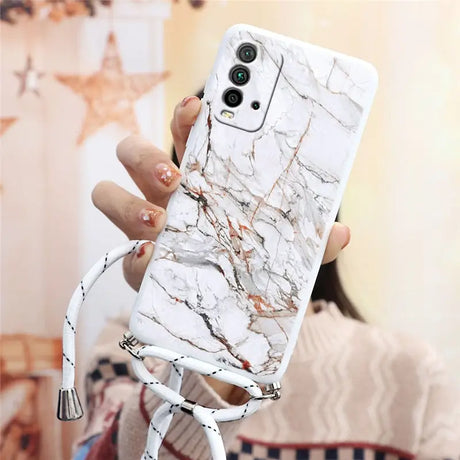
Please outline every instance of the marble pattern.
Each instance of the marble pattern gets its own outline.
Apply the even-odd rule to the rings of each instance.
[[[277,380],[284,371],[293,348],[320,263],[330,228],[333,222],[376,86],[375,70],[367,63],[307,44],[285,39],[255,28],[235,27],[227,31],[213,71],[206,86],[203,108],[189,138],[182,168],[183,178],[180,188],[170,201],[166,228],[159,239],[136,303],[130,326],[134,334],[143,341],[168,348],[241,373],[251,373],[257,381],[265,383]],[[244,91],[244,101],[230,122],[222,118],[221,111],[225,107],[220,96],[230,84],[227,71],[238,62],[235,51],[244,42],[256,43],[258,58],[251,66],[251,79]],[[247,105],[256,99],[261,101],[261,111],[254,116]]]

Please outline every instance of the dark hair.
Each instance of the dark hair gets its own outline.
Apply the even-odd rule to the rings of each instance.
[[[327,264],[322,265],[320,269],[312,292],[311,299],[312,301],[319,300],[331,301],[335,303],[344,316],[356,319],[360,321],[364,321],[364,319],[347,295],[341,282],[338,270],[337,259]],[[173,146],[172,159],[175,164],[179,167],[179,163],[176,152]],[[195,95],[201,99],[203,96],[203,90],[201,90]],[[338,223],[338,214],[336,220]]]

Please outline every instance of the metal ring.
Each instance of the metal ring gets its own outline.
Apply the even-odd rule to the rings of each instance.
[[[190,415],[193,415],[193,411],[197,404],[195,401],[184,399],[184,401],[182,402],[180,407],[182,411]]]

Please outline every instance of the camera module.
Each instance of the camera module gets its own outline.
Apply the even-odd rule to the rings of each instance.
[[[243,96],[242,92],[238,89],[234,88],[230,88],[225,91],[223,95],[223,99],[226,105],[230,107],[236,107],[241,104],[242,100],[243,100]]]
[[[236,66],[231,69],[230,74],[230,80],[235,84],[240,86],[246,84],[249,80],[250,76],[249,71],[250,70],[243,66]]]
[[[241,45],[240,45],[237,51],[237,55],[240,60],[246,63],[250,63],[250,62],[254,61],[257,55],[257,50],[255,46],[249,43],[245,43]]]

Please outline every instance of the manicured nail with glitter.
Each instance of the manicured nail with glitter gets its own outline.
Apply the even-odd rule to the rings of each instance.
[[[181,175],[178,169],[169,165],[165,163],[161,163],[155,166],[155,175],[164,185],[168,187]]]
[[[153,210],[143,209],[140,214],[141,221],[145,224],[150,227],[154,227],[158,226],[158,224],[163,214],[161,211]]]

